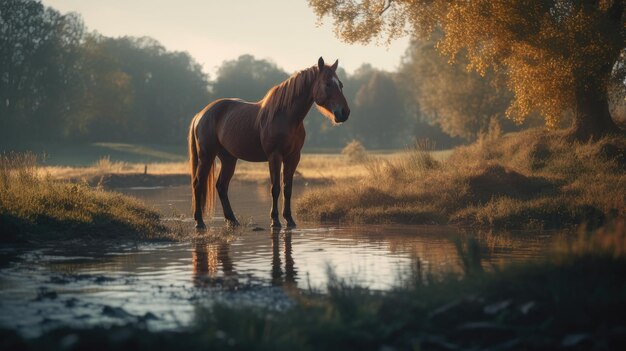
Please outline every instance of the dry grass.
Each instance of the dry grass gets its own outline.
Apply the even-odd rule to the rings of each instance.
[[[140,163],[116,162],[107,158],[103,158],[90,167],[51,166],[38,168],[37,171],[40,176],[45,176],[59,180],[84,180],[95,184],[99,178],[110,174],[125,175],[136,175],[143,174],[146,166],[148,175],[156,176],[177,175],[188,175],[188,166],[187,162],[153,163],[146,164]],[[366,162],[351,162],[348,156],[337,154],[303,154],[297,170],[296,178],[305,182],[320,183],[326,183],[334,181],[351,180],[359,179],[368,174]],[[254,163],[239,160],[233,181],[256,182],[269,182],[269,170],[266,162]],[[391,160],[398,158],[400,154],[378,154],[377,159]],[[447,155],[442,153],[440,157],[444,157]]]
[[[165,234],[166,229],[160,222],[159,215],[137,200],[120,194],[92,188],[83,183],[70,183],[59,181],[47,176],[41,176],[36,163],[36,157],[31,154],[0,155],[0,234],[0,241],[62,238],[66,239],[83,238],[103,238],[130,237],[157,238]],[[100,166],[109,169],[113,165],[102,162]]]
[[[585,222],[592,226],[599,225],[608,218],[626,216],[626,177],[624,173],[626,142],[623,138],[604,139],[595,143],[569,144],[558,134],[535,129],[518,133],[503,135],[486,135],[473,145],[457,148],[447,160],[437,161],[422,146],[409,151],[402,156],[390,159],[375,158],[367,165],[368,173],[357,182],[337,182],[331,186],[305,193],[297,206],[300,216],[312,220],[354,221],[361,222],[454,223],[461,225],[511,228],[522,227],[552,228],[574,225]]]

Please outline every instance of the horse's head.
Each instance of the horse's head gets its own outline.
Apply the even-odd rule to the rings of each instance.
[[[338,60],[331,66],[325,65],[323,58],[319,57],[318,63],[319,73],[313,85],[312,93],[314,102],[319,111],[335,123],[341,123],[347,121],[350,111],[347,102],[342,90],[343,85],[336,75],[336,70],[338,66]]]

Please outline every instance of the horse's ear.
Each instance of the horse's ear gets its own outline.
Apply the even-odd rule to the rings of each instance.
[[[319,56],[321,57],[318,60],[318,67],[320,71],[325,67],[325,63],[323,57]]]
[[[336,71],[338,67],[338,58],[333,65],[331,67],[333,71]]]

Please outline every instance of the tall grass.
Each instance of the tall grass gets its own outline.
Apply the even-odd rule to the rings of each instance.
[[[399,158],[385,160],[373,158],[367,166],[369,172],[358,181],[342,182],[306,193],[297,205],[298,215],[310,220],[322,220],[367,222],[454,223],[464,226],[479,226],[505,228],[531,227],[536,228],[554,228],[572,226],[585,222],[596,227],[609,219],[626,215],[626,139],[618,137],[606,138],[594,143],[572,144],[563,140],[559,134],[533,129],[524,132],[501,135],[497,130],[480,138],[475,144],[457,148],[449,158],[443,161],[436,161],[428,151],[429,145],[418,145]]]
[[[158,214],[137,200],[120,194],[92,188],[84,184],[59,181],[40,174],[37,164],[37,157],[29,153],[0,155],[0,234],[0,241],[55,238],[59,237],[66,238],[113,238],[122,236],[131,237],[158,237],[166,231],[160,222]]]

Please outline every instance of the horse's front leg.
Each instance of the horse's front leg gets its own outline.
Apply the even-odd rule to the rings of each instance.
[[[269,163],[270,176],[271,184],[272,204],[271,213],[271,228],[280,228],[281,224],[279,220],[278,204],[278,200],[280,195],[280,175],[282,160],[282,155],[277,152],[275,152],[270,155],[268,159]]]
[[[290,156],[285,159],[283,171],[284,200],[283,217],[287,222],[287,227],[294,227],[297,225],[293,219],[291,209],[291,199],[292,193],[293,177],[300,159],[300,151]]]

